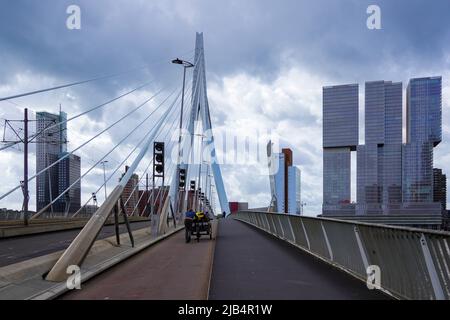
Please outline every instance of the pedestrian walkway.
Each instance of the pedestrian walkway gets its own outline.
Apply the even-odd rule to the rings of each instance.
[[[249,300],[257,299],[268,300],[307,299],[337,299],[341,300],[364,299],[387,299],[388,297],[377,291],[368,290],[364,283],[287,243],[277,239],[260,230],[238,221],[231,219],[225,219],[219,225],[219,235],[216,246],[209,298],[216,300],[238,300],[242,299]]]

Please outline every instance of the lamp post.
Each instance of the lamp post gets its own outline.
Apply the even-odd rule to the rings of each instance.
[[[186,70],[195,66],[191,63],[177,58],[178,59],[172,60],[172,64],[177,64],[183,66],[183,80],[182,95],[180,119],[179,132],[178,150],[177,169],[176,178],[177,182],[176,186],[178,189],[179,181],[179,176],[181,161],[181,153],[182,131],[183,120],[184,106],[185,88],[186,74]],[[176,212],[180,211],[179,210],[179,203],[178,199],[179,195],[179,189],[176,193],[175,206],[176,204]]]
[[[305,202],[301,202],[301,215],[304,215],[304,208],[307,204]]]

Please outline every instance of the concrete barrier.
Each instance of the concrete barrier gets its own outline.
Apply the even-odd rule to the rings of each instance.
[[[41,219],[32,221],[28,226],[24,226],[22,222],[5,223],[5,222],[0,223],[0,239],[5,238],[15,237],[22,236],[45,233],[69,230],[78,229],[83,228],[86,224],[88,220],[84,219],[63,220],[63,219]],[[148,218],[136,217],[129,217],[130,222],[137,222],[148,221]],[[114,224],[113,219],[109,219],[105,225],[110,225]],[[124,224],[123,217],[119,223]]]

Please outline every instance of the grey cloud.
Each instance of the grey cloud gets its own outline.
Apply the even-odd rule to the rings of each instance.
[[[189,59],[192,54],[195,31],[204,31],[209,85],[213,83],[220,89],[223,78],[244,74],[254,77],[269,85],[286,69],[296,67],[323,80],[323,85],[383,79],[406,82],[409,77],[444,73],[449,67],[450,21],[448,17],[450,2],[444,0],[429,2],[417,0],[377,1],[382,10],[383,31],[371,31],[366,28],[366,8],[372,1],[241,0],[219,1],[204,0],[192,1],[161,0],[153,1],[134,0],[96,1],[82,0],[0,1],[0,86],[11,84],[15,75],[28,73],[36,77],[34,85],[40,88],[39,75],[48,76],[57,84],[150,64],[149,68],[123,77],[110,79],[63,91],[58,94],[21,99],[17,101],[20,105],[35,106],[37,110],[48,109],[56,110],[60,101],[72,114],[104,101],[149,79],[155,79],[155,83],[148,89],[152,92],[162,87],[180,85],[180,70],[169,63],[170,59],[183,54]],[[300,113],[294,109],[282,110],[268,121],[268,125],[275,125],[288,118],[295,121],[287,123],[292,133],[320,127],[320,118],[299,105]],[[310,135],[316,142],[292,144],[303,167],[316,169],[320,153],[315,144],[319,143],[320,137]],[[92,114],[90,119],[101,125],[108,123],[133,106],[135,102],[126,102]],[[70,31],[65,28],[66,7],[76,3],[82,7],[82,31]],[[260,199],[266,187],[254,181],[241,182],[242,193]],[[215,126],[234,122],[218,100],[212,111]],[[321,192],[311,185],[312,190],[304,189],[314,203],[320,203]],[[110,133],[114,142],[126,133],[127,126],[120,126]],[[3,116],[14,116],[9,104],[0,103]],[[131,120],[134,125],[152,108],[148,107]],[[445,157],[447,147],[443,145],[438,153]],[[314,176],[320,179],[320,172],[314,172]]]

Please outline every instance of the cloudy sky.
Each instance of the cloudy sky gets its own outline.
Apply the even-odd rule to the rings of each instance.
[[[353,0],[291,0],[160,0],[71,1],[59,0],[0,0],[0,97],[145,66],[125,75],[80,86],[0,103],[0,119],[20,119],[25,106],[34,111],[57,112],[60,104],[70,117],[151,80],[152,84],[114,104],[69,123],[69,149],[73,149],[103,129],[160,89],[175,87],[181,82],[181,70],[167,62],[178,56],[188,59],[193,56],[195,32],[204,32],[209,96],[213,125],[220,130],[232,130],[242,137],[269,128],[281,137],[281,146],[294,149],[294,161],[302,170],[302,185],[306,214],[313,215],[320,213],[322,198],[322,96],[322,86],[349,83],[359,83],[362,103],[365,81],[380,80],[402,81],[405,87],[411,77],[443,75],[443,142],[435,151],[435,165],[450,173],[450,124],[448,109],[450,105],[450,18],[450,2],[446,0],[421,1],[417,0],[375,1]],[[266,206],[270,200],[268,178],[253,166],[226,165],[222,169],[229,200],[248,201],[252,207]],[[161,95],[131,117],[130,121],[101,136],[98,143],[80,150],[84,172],[88,169],[150,111],[157,106]],[[1,177],[0,194],[14,187],[21,180],[22,156],[19,147],[0,152]],[[110,157],[108,172],[112,172],[140,138],[138,133]],[[382,30],[370,30],[366,27],[367,7],[375,3],[381,8]],[[66,29],[67,7],[73,3],[81,8],[81,30]],[[98,166],[82,181],[84,199],[103,178],[102,171]],[[17,192],[0,203],[0,207],[21,207],[21,194]],[[33,153],[29,158],[33,174],[35,168],[35,158]],[[32,209],[35,202],[32,191]],[[361,103],[361,120],[364,111]]]

